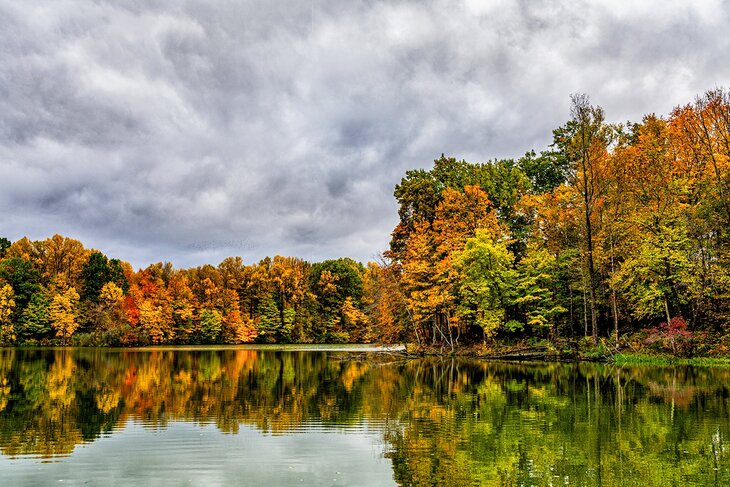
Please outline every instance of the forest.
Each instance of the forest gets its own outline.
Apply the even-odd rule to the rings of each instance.
[[[154,344],[403,342],[453,351],[465,346],[574,339],[584,343],[656,349],[678,355],[725,355],[730,353],[730,91],[715,88],[665,116],[647,115],[639,122],[610,123],[586,95],[572,95],[569,121],[554,130],[551,146],[540,152],[530,151],[521,158],[472,163],[441,155],[430,170],[409,170],[395,189],[399,219],[389,247],[378,261],[364,264],[345,258],[312,263],[293,257],[274,256],[252,264],[231,256],[220,263],[182,270],[163,262],[135,271],[130,264],[84,246],[80,241],[58,235],[40,241],[0,239],[0,344],[124,346]]]

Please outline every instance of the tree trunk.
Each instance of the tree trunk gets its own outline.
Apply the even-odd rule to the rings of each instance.
[[[611,288],[611,294],[612,306],[614,326],[614,336],[617,348],[619,344],[618,323],[618,314],[616,294],[615,289]],[[614,266],[614,254],[613,233],[611,239],[611,273],[613,277],[615,271]]]
[[[586,236],[588,267],[588,275],[591,318],[591,332],[594,344],[597,344],[598,327],[597,318],[595,282],[595,271],[593,255],[592,226],[590,217],[591,215],[589,197],[587,189],[584,193]]]
[[[585,287],[583,290],[583,309],[584,333],[584,337],[588,337],[588,306]]]

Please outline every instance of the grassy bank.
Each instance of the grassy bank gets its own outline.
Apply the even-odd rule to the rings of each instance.
[[[612,363],[621,366],[649,365],[662,366],[684,365],[710,367],[730,367],[730,357],[701,357],[685,358],[673,356],[669,354],[621,351],[613,349],[602,342],[595,346],[571,342],[551,343],[545,341],[535,344],[514,344],[470,345],[457,347],[453,352],[449,348],[439,347],[424,347],[418,348],[412,345],[406,346],[405,355],[450,355],[489,360],[530,361],[544,361],[548,362],[563,361],[587,361]]]
[[[674,365],[684,365],[714,367],[730,367],[730,357],[703,357],[681,358],[665,355],[654,355],[629,353],[625,354],[621,353],[616,353],[607,360],[618,365],[655,365],[659,366]]]

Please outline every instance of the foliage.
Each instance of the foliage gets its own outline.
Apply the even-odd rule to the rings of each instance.
[[[691,355],[692,351],[693,333],[688,330],[687,323],[683,318],[678,316],[671,319],[670,323],[664,322],[657,327],[644,330],[647,334],[646,343],[655,347],[660,351],[664,352],[668,352],[678,356],[686,356]]]
[[[692,339],[664,331],[650,346],[679,354],[730,352],[724,341],[730,330],[730,91],[715,88],[663,117],[652,115],[623,125],[607,123],[603,108],[591,104],[587,95],[573,95],[568,120],[553,131],[552,144],[542,152],[529,151],[521,158],[472,163],[443,155],[428,169],[409,170],[394,189],[399,218],[389,247],[378,263],[364,265],[346,257],[311,263],[294,257],[273,256],[252,264],[232,256],[218,264],[178,270],[165,261],[134,271],[129,264],[84,247],[80,241],[59,235],[37,241],[0,239],[0,289],[11,289],[13,306],[6,296],[3,311],[6,342],[67,343],[74,337],[88,344],[135,344],[364,341],[408,341],[445,351],[490,339],[512,341],[588,337],[594,348],[610,336],[613,347],[635,345],[621,342],[621,335],[635,336],[681,317]],[[69,289],[81,291],[75,300]]]
[[[19,321],[17,329],[19,336],[25,340],[32,339],[42,339],[47,337],[52,330],[50,318],[50,310],[51,300],[47,293],[48,292],[40,291],[31,296],[30,301],[24,310]]]
[[[459,273],[461,304],[458,309],[459,315],[470,317],[482,330],[485,337],[490,338],[505,324],[506,310],[513,299],[513,291],[515,287],[516,273],[513,269],[514,258],[503,242],[495,242],[487,231],[478,229],[475,237],[467,239],[464,250],[455,257],[455,268]]]
[[[216,343],[223,328],[223,318],[218,310],[203,309],[200,314],[200,338],[202,343]]]
[[[524,310],[526,324],[538,333],[542,330],[552,330],[560,316],[567,312],[566,308],[560,305],[555,299],[556,289],[557,259],[547,249],[533,246],[528,249],[526,254],[517,265],[516,272],[518,276],[514,285],[514,297],[511,303]]]
[[[72,286],[64,291],[56,293],[52,299],[49,311],[51,326],[55,333],[56,337],[60,339],[62,345],[69,343],[71,337],[79,326],[76,317],[79,295]]]
[[[84,285],[81,299],[95,302],[99,302],[99,297],[103,287],[108,283],[113,283],[124,292],[128,291],[129,285],[127,280],[124,274],[121,262],[117,259],[109,259],[100,252],[92,252],[82,270],[82,277]]]
[[[5,237],[0,237],[0,258],[4,256],[5,251],[10,247],[11,243],[11,241]]]
[[[21,312],[25,307],[31,298],[31,296],[39,290],[40,273],[35,269],[30,261],[16,257],[9,257],[0,261],[0,281],[3,281],[12,286],[16,304],[16,313]]]
[[[6,284],[4,285],[0,285],[0,345],[13,344],[16,338],[15,328],[11,318],[15,309],[14,291],[11,285]]]

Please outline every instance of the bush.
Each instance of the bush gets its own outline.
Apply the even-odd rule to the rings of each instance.
[[[689,357],[693,355],[702,337],[688,330],[686,321],[683,317],[679,316],[671,319],[670,323],[662,322],[658,327],[645,329],[647,336],[644,342],[651,348],[659,352],[670,353],[676,356]]]

